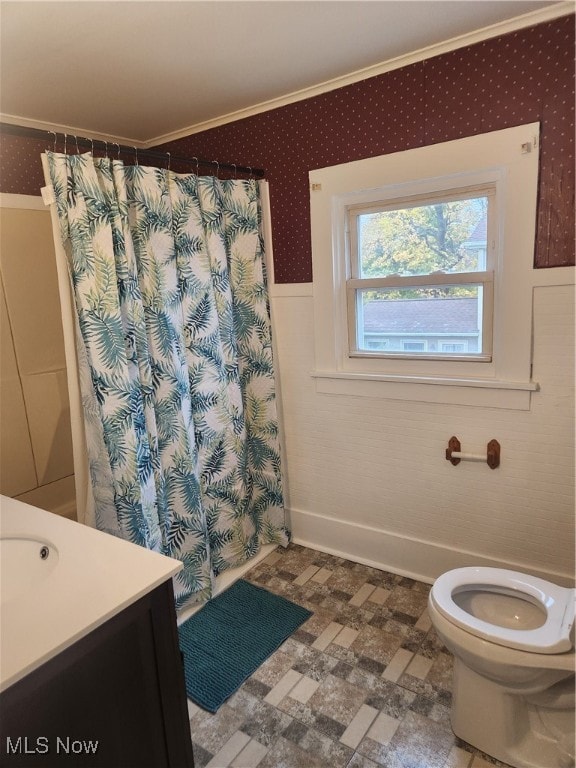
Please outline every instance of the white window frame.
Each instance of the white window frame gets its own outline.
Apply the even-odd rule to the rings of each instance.
[[[539,123],[531,124],[321,169],[310,171],[315,346],[316,366],[313,372],[318,392],[529,409],[530,393],[539,387],[531,379],[532,272],[534,253],[538,170]],[[473,187],[492,187],[495,191],[496,231],[488,233],[494,245],[492,270],[494,274],[493,346],[490,359],[423,359],[412,355],[411,359],[392,359],[378,353],[350,354],[348,312],[350,269],[347,238],[348,209],[406,197],[436,195]]]
[[[384,199],[376,204],[368,205],[362,204],[348,206],[346,227],[347,272],[349,276],[346,281],[348,321],[348,337],[349,355],[359,357],[374,356],[411,359],[460,360],[468,359],[476,361],[490,362],[492,358],[493,298],[494,271],[493,266],[495,260],[497,223],[494,186],[481,186],[454,189],[444,193],[394,199]],[[367,213],[403,209],[410,207],[430,205],[440,202],[468,199],[485,196],[488,200],[488,225],[487,238],[488,244],[485,269],[472,272],[422,274],[413,276],[402,276],[398,275],[375,278],[361,278],[360,273],[360,263],[358,223],[359,216]],[[460,353],[423,353],[371,351],[359,347],[359,319],[361,312],[361,290],[408,287],[412,286],[427,287],[434,285],[447,286],[464,285],[478,285],[482,287],[482,301],[480,310],[482,330],[482,350],[477,353],[464,354]]]

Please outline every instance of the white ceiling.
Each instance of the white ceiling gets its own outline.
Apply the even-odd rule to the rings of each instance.
[[[40,127],[65,128],[80,135],[113,137],[126,143],[153,144],[182,135],[375,74],[413,59],[447,50],[469,42],[573,11],[574,3],[514,0],[192,0],[49,2],[1,0],[1,55],[0,108],[2,119]],[[471,35],[494,24],[494,29]]]

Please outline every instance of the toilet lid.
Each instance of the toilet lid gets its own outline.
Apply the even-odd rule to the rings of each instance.
[[[575,590],[562,587],[529,575],[504,569],[484,567],[467,567],[446,572],[435,581],[431,591],[431,598],[435,607],[445,618],[470,633],[497,644],[530,652],[547,654],[567,652],[572,649],[573,644],[570,634],[574,621]],[[518,629],[503,627],[478,618],[459,607],[453,599],[453,594],[467,590],[473,590],[507,594],[522,598],[540,606],[547,617],[542,625],[533,629]]]

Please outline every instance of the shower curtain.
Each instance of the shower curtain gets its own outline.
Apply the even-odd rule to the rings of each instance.
[[[228,180],[173,172],[84,154],[70,155],[47,152],[43,161],[56,205],[57,222],[69,272],[68,286],[60,273],[60,290],[72,295],[79,391],[84,419],[75,441],[84,434],[90,476],[89,517],[96,528],[181,560],[185,568],[174,578],[177,608],[210,597],[214,576],[245,561],[267,543],[287,544],[290,536],[284,517],[269,308],[263,256],[262,213],[258,183],[253,180]],[[81,451],[75,450],[75,471],[81,473]]]

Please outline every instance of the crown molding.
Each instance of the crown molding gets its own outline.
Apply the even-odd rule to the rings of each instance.
[[[323,94],[445,53],[496,37],[575,13],[576,3],[572,0],[564,0],[551,6],[527,13],[506,21],[497,23],[450,39],[385,61],[321,83],[208,120],[187,127],[180,130],[159,136],[143,143],[144,148],[154,147],[233,122]]]
[[[0,122],[45,131],[48,133],[56,133],[60,135],[67,135],[72,141],[74,136],[82,137],[110,144],[120,144],[144,149],[152,144],[130,138],[114,136],[110,134],[96,132],[77,127],[60,124],[41,121],[4,113],[0,113]],[[47,143],[51,142],[51,138],[47,136]]]

